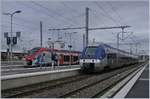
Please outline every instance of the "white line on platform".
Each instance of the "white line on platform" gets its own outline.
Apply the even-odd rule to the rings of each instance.
[[[62,72],[71,71],[78,70],[81,68],[72,68],[70,69],[60,69],[62,70],[58,69],[60,70],[46,71],[42,71],[31,73],[17,74],[11,75],[1,76],[1,80],[10,79],[18,78],[23,77],[27,77],[34,76],[47,74],[54,73]]]
[[[40,69],[46,69],[44,68],[50,69],[54,69],[51,67],[36,67],[32,68],[20,68],[12,69],[14,68],[10,69],[1,69],[2,72],[13,71],[23,70],[27,70]],[[66,67],[70,68],[75,67],[80,67],[77,65],[72,65],[70,66],[57,66],[54,68],[66,68]]]
[[[147,81],[150,79],[146,78],[141,78],[138,80]]]
[[[1,65],[1,69],[2,68],[6,67],[4,68],[11,67],[23,67],[25,65],[8,65],[4,66],[6,65]]]
[[[3,69],[1,70],[2,72],[13,71],[26,70],[30,70],[37,69],[41,69],[39,68],[19,68],[15,69]]]
[[[140,76],[146,67],[146,65],[132,78],[117,94],[112,98],[124,98],[128,93],[136,82],[137,80]]]
[[[1,64],[1,68],[14,67],[22,67],[26,65],[12,65],[2,66]],[[80,65],[71,65],[73,67],[78,66]],[[61,67],[67,67],[65,66],[60,66]],[[69,66],[68,64],[67,66]],[[32,67],[32,66],[31,65],[31,67]],[[57,67],[57,66],[56,65],[56,67]],[[58,66],[58,67],[59,67],[59,66]]]
[[[141,71],[141,68],[139,68],[139,69],[135,71],[130,75],[124,79],[112,88],[105,93],[105,94],[100,97],[101,98],[107,98],[111,97],[123,86],[136,74],[140,69]]]

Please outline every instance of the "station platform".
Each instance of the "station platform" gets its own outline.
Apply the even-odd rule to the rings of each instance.
[[[126,98],[149,98],[149,63],[144,70],[141,75],[133,86],[125,97]]]
[[[49,71],[54,71],[67,69],[80,68],[80,66],[78,65],[70,65],[72,66],[69,65],[65,66],[55,66],[55,68],[53,67],[39,67],[25,68],[22,66],[17,66],[19,67],[15,66],[10,67],[12,66],[7,66],[12,68],[3,68],[5,67],[4,65],[2,69],[1,67],[1,76],[10,75],[21,74],[32,73],[41,72],[46,71],[44,72]]]

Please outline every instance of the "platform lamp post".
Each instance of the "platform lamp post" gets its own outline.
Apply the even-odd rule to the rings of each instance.
[[[70,41],[70,45],[68,45],[68,47],[70,51],[70,67],[71,65],[71,50],[72,46],[71,43],[72,37],[71,39],[72,35],[72,34],[76,34],[78,32],[71,32],[73,33],[68,33],[69,35]]]
[[[68,45],[68,47],[70,51],[70,67],[71,65],[71,51],[72,45]]]
[[[11,51],[10,55],[10,59],[12,62],[12,51],[13,39],[13,35],[12,26],[13,22],[12,24],[13,19],[13,15],[17,13],[22,13],[20,12],[22,11],[18,10],[12,13],[3,13],[3,15],[10,15],[11,17],[11,26],[10,39],[10,53]]]
[[[51,63],[52,68],[54,69],[54,52],[53,54],[54,46],[54,42],[50,39],[52,38],[48,38],[48,43],[51,53],[52,62]]]

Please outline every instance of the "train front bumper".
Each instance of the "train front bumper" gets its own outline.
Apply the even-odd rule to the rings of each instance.
[[[80,59],[80,61],[81,65],[83,63],[100,63],[102,61],[99,59]]]

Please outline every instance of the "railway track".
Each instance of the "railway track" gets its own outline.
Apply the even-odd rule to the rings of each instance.
[[[92,75],[76,75],[78,76],[74,76],[61,79],[57,80],[51,81],[46,82],[33,85],[26,86],[19,88],[21,87],[17,88],[16,88],[9,90],[10,89],[2,91],[2,97],[8,98],[17,97],[21,97],[27,95],[28,95],[33,92],[36,92],[37,90],[41,90],[49,88],[51,88],[62,85],[62,84],[66,84],[72,82],[74,82],[80,80],[85,79],[91,76]]]
[[[65,97],[74,98],[97,98],[102,95],[105,91],[106,90],[110,88],[125,77],[129,75],[129,74],[135,70],[136,70],[135,68],[133,69],[132,70],[123,72],[116,75],[114,75],[111,77],[109,77],[107,78],[96,82],[88,85],[79,89],[69,93],[63,96],[60,97],[64,97],[67,98]]]
[[[128,75],[139,68],[138,66],[132,65],[133,66],[126,67],[124,68],[98,74],[86,75],[80,75],[63,79],[42,83],[34,85],[27,86],[19,88],[12,89],[10,90],[6,90],[2,91],[2,97],[9,98],[9,97],[16,98],[22,97],[31,98],[56,98],[60,97],[61,98],[67,97],[78,98],[82,98],[82,97],[86,98],[95,97],[99,97],[100,95],[101,94],[109,88],[111,87]]]

